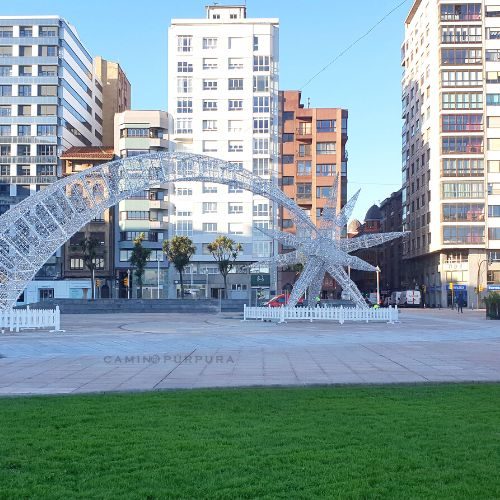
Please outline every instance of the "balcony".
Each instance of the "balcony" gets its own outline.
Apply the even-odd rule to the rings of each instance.
[[[162,230],[167,230],[169,225],[168,221],[164,220],[160,221],[160,220],[156,221],[149,221],[149,226],[151,230],[155,229]]]
[[[16,176],[0,176],[0,183],[3,184],[49,184],[57,181],[58,180],[57,176],[41,176],[43,175],[31,176],[18,175]]]
[[[153,209],[168,210],[169,206],[169,202],[166,200],[150,200],[149,203],[150,208]]]

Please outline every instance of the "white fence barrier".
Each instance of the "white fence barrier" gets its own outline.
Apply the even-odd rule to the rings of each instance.
[[[254,319],[259,320],[274,320],[280,323],[286,322],[288,320],[307,320],[337,321],[341,324],[347,321],[362,322],[384,321],[392,324],[398,321],[399,313],[397,306],[393,307],[374,309],[376,308],[363,309],[355,307],[296,307],[292,308],[284,307],[249,307],[244,305],[244,320]]]
[[[55,309],[31,309],[28,305],[26,309],[22,309],[0,310],[0,327],[2,332],[6,329],[18,332],[22,329],[52,328],[52,332],[62,331],[60,327],[60,310],[58,305]]]

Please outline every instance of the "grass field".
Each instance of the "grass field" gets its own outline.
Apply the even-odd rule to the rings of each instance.
[[[349,387],[181,391],[175,392],[56,397],[0,398],[0,498],[207,498],[307,498],[316,497],[423,498],[500,498],[500,385],[428,385],[393,387]]]

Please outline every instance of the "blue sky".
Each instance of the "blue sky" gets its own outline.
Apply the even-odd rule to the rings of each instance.
[[[400,47],[404,35],[403,23],[411,4],[409,0],[368,36],[303,89],[303,103],[309,96],[312,107],[346,107],[349,111],[348,171],[349,195],[363,188],[353,216],[362,220],[369,206],[382,200],[401,186],[401,160]],[[8,2],[4,0],[0,10],[2,15],[56,14],[64,17],[76,27],[84,43],[92,54],[120,62],[132,85],[132,107],[138,109],[167,109],[167,30],[171,18],[203,17],[206,1],[196,0],[85,0],[18,0]],[[341,2],[337,0],[247,0],[248,17],[276,17],[280,19],[280,89],[298,89],[348,45],[365,32],[396,4],[396,0],[359,0],[355,2]]]

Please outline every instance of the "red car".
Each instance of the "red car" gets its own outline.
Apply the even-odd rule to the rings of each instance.
[[[279,294],[267,301],[265,305],[269,307],[280,307],[284,305],[288,302],[290,296],[288,295],[283,294]],[[301,297],[298,302],[296,306],[303,306],[304,304],[304,297]]]

